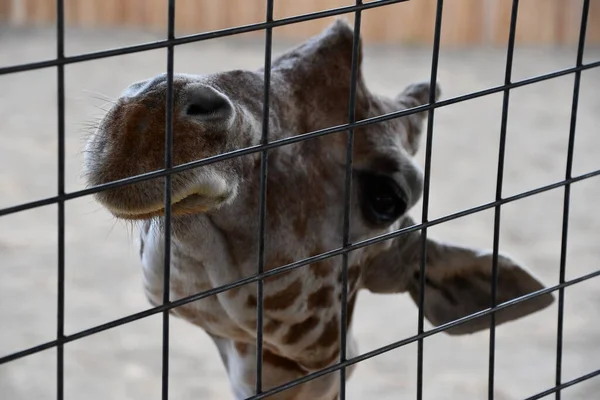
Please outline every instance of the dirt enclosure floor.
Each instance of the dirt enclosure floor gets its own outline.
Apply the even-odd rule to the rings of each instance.
[[[141,270],[131,232],[105,212],[92,198],[84,197],[66,203],[66,334],[72,334],[148,308],[142,289]],[[0,357],[56,338],[57,252],[57,207],[53,205],[0,217]],[[55,195],[57,182],[56,73],[55,68],[0,76],[0,208]],[[494,200],[502,99],[500,93],[438,109],[435,114],[430,219],[435,218]],[[152,316],[65,345],[65,398],[71,400],[148,400],[161,398],[161,315]],[[511,92],[503,196],[509,196],[564,179],[574,76],[570,75],[519,88]],[[84,188],[80,174],[85,123],[102,114],[102,94],[114,98],[129,84],[164,71],[166,50],[159,50],[68,65],[66,71],[66,185],[69,192]],[[497,328],[495,400],[522,399],[554,386],[558,311],[556,303],[542,312]],[[548,286],[558,283],[564,189],[558,188],[508,204],[502,208],[501,250],[522,261]],[[435,335],[424,340],[424,399],[487,399],[489,332],[466,336]],[[172,399],[232,399],[226,375],[216,349],[206,334],[181,320],[171,318],[170,390]],[[600,369],[600,279],[591,279],[566,289],[563,359],[563,382]],[[413,343],[361,363],[348,383],[347,399],[410,399],[416,397],[417,345]],[[572,185],[566,279],[576,278],[600,269],[600,178],[592,178]],[[408,295],[375,295],[363,292],[359,299],[353,327],[362,353],[416,334],[417,310]],[[462,50],[442,49],[438,73],[444,99],[502,84],[504,77],[505,50],[485,48]],[[373,91],[393,96],[411,82],[429,79],[431,57],[429,48],[371,46],[365,49],[364,65],[367,82]],[[178,72],[207,73],[236,68],[258,68],[263,61],[263,44],[258,40],[228,38],[177,47],[174,64]],[[47,400],[56,398],[56,350],[50,349],[0,366],[0,398],[4,400]],[[600,169],[600,69],[582,73],[573,176]],[[0,31],[0,66],[53,58],[55,50],[54,31],[7,28]],[[467,245],[492,248],[494,210],[488,210],[433,227],[429,235]],[[574,65],[576,47],[556,49],[520,48],[515,52],[514,81]],[[68,55],[151,41],[160,37],[134,32],[69,30],[67,40]],[[563,399],[594,400],[600,392],[600,378],[594,378],[564,390]],[[600,60],[600,48],[586,50],[585,61]],[[420,221],[420,202],[411,214]],[[275,51],[278,55],[288,44],[276,43]],[[419,152],[421,166],[425,151]]]

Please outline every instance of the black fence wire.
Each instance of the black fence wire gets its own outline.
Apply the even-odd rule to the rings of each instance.
[[[55,347],[57,351],[57,399],[64,399],[64,344],[159,313],[163,313],[162,350],[162,399],[167,400],[169,395],[169,310],[253,282],[257,282],[256,394],[249,399],[261,399],[330,373],[340,372],[339,399],[346,398],[346,368],[352,365],[408,344],[417,342],[417,400],[423,398],[423,351],[425,338],[480,317],[489,315],[490,327],[488,374],[488,399],[494,399],[495,341],[495,313],[516,304],[558,290],[558,305],[555,386],[525,400],[539,399],[553,394],[559,400],[563,389],[600,375],[600,369],[566,382],[562,381],[563,332],[564,316],[564,288],[598,277],[600,270],[567,281],[565,277],[570,198],[570,187],[574,183],[600,175],[600,169],[576,176],[572,176],[573,154],[580,84],[582,71],[600,66],[600,61],[584,64],[583,56],[590,1],[584,0],[583,4],[575,66],[519,81],[511,81],[519,1],[513,0],[510,18],[504,85],[499,86],[439,101],[435,99],[444,1],[438,0],[435,15],[434,35],[428,104],[357,121],[355,113],[359,39],[361,27],[361,14],[364,10],[403,2],[408,0],[378,0],[364,3],[357,0],[355,5],[281,19],[273,19],[274,0],[267,0],[265,22],[175,38],[175,0],[168,0],[167,40],[67,57],[64,53],[65,31],[64,0],[57,0],[56,59],[0,68],[0,75],[51,67],[57,67],[58,133],[58,183],[56,196],[0,209],[0,217],[51,204],[58,205],[58,282],[56,339],[0,358],[0,365]],[[163,304],[158,306],[69,335],[64,334],[65,284],[65,201],[157,177],[165,177],[165,235]],[[167,47],[167,95],[164,169],[69,193],[65,193],[65,65],[86,61],[151,50]],[[170,300],[171,177],[174,173],[257,152],[261,155],[258,247],[256,275],[174,301]],[[236,150],[173,167],[173,70],[175,46],[183,44],[260,30],[265,30],[263,114],[261,144]],[[264,271],[266,201],[268,166],[268,150],[336,132],[347,132],[346,168],[342,242],[338,248],[270,270]],[[354,13],[354,31],[350,89],[348,104],[348,123],[269,142],[269,97],[273,28],[348,13]],[[342,256],[342,300],[340,324],[340,355],[338,363],[272,389],[263,390],[262,373],[263,279],[336,256]],[[428,113],[426,139],[422,223],[357,242],[349,241],[354,129],[424,111]],[[420,271],[419,317],[417,334],[351,358],[346,356],[348,254],[352,251],[418,230],[422,232]],[[500,92],[503,94],[495,201],[431,220],[428,215],[432,153],[434,115],[437,108]],[[489,308],[425,331],[423,310],[425,281],[427,228],[492,208],[494,213],[493,258],[491,287],[492,303]],[[510,90],[563,76],[574,73],[574,81],[566,169],[564,180],[507,197],[502,196],[504,161]],[[558,284],[500,304],[496,304],[501,207],[506,204],[564,186],[564,196],[559,280]]]

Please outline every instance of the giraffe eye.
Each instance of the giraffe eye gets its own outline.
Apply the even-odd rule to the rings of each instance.
[[[363,176],[362,181],[362,199],[361,204],[364,217],[370,222],[378,225],[391,223],[407,211],[407,202],[405,193],[394,180],[386,176],[369,174]]]

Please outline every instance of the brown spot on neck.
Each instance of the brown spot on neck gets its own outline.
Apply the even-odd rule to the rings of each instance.
[[[323,278],[329,276],[332,272],[332,266],[326,261],[319,261],[321,262],[317,262],[310,265],[310,268],[314,275],[319,278]]]
[[[303,375],[305,374],[305,372],[298,363],[286,358],[280,356],[274,353],[267,350],[263,350],[263,362],[275,367],[283,369],[289,371],[293,371]]]
[[[225,292],[227,297],[230,298],[232,298],[236,297],[240,290],[240,287],[235,287],[230,289]]]
[[[301,293],[302,289],[302,281],[298,278],[292,282],[284,289],[274,294],[264,297],[263,302],[264,309],[277,310],[281,310],[286,309],[293,305],[295,301]],[[258,306],[257,297],[253,294],[249,294],[246,300],[246,307],[251,308],[255,308]]]
[[[339,341],[339,320],[337,316],[334,316],[325,326],[321,334],[317,340],[306,349],[307,352],[324,354],[330,349],[331,354],[327,357],[322,357],[316,360],[311,360],[310,363],[303,362],[302,366],[310,370],[316,370],[324,368],[332,364],[340,354]],[[355,306],[356,294],[349,296],[347,304],[347,322],[346,326],[348,329],[351,323]]]
[[[319,308],[325,308],[330,307],[333,301],[334,286],[324,286],[309,295],[307,302],[307,306],[308,310],[313,310]]]
[[[264,308],[274,310],[279,310],[286,309],[292,306],[300,294],[302,290],[302,281],[298,278],[292,282],[284,289],[279,292],[265,297],[264,300]]]
[[[298,342],[318,325],[319,319],[314,316],[312,316],[299,323],[292,325],[284,336],[282,341],[286,344],[294,344]]]
[[[329,320],[326,324],[321,334],[315,343],[317,346],[325,348],[329,347],[337,342],[339,337],[339,320],[337,315]]]
[[[234,345],[235,349],[239,355],[244,356],[246,356],[249,352],[249,345],[245,343],[241,342],[235,342]]]
[[[246,302],[246,306],[249,308],[253,308],[257,307],[257,299],[255,295],[251,294],[247,296]]]
[[[264,332],[268,334],[272,334],[280,328],[282,324],[282,322],[274,319],[270,319],[264,326]]]

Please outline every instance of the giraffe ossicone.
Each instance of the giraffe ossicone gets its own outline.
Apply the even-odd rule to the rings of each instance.
[[[172,301],[256,274],[258,252],[260,157],[259,152],[176,173],[172,178],[172,258],[170,288]],[[266,214],[265,270],[271,269],[341,247],[347,134],[341,132],[269,149]],[[339,356],[342,258],[337,256],[267,278],[264,283],[263,360],[263,387],[264,391],[338,362]],[[269,139],[275,140],[347,123],[353,41],[353,31],[347,23],[339,19],[319,35],[276,58],[272,64],[270,96]],[[355,133],[350,238],[354,242],[414,225],[408,213],[421,197],[423,175],[413,157],[419,148],[424,112],[356,128]],[[178,165],[241,148],[260,144],[262,129],[263,71],[235,70],[200,76],[174,74],[173,165]],[[97,185],[164,168],[166,89],[165,74],[128,86],[87,141],[84,166],[88,185]],[[254,282],[174,309],[172,313],[204,329],[211,337],[219,350],[236,399],[254,395],[257,288]],[[440,242],[427,237],[424,316],[436,326],[491,307],[492,252]],[[418,305],[420,286],[421,233],[417,230],[380,243],[352,251],[348,257],[347,358],[359,354],[352,333],[352,316],[359,289],[380,293],[407,292]],[[157,178],[97,193],[96,199],[117,218],[135,221],[139,226],[145,292],[151,304],[162,304],[164,245],[164,178]],[[359,65],[356,93],[356,120],[428,104],[429,83],[413,83],[393,98],[373,94],[367,87]],[[497,304],[545,288],[523,265],[507,256],[498,255]],[[337,399],[339,373],[332,373],[276,394],[273,399]],[[554,295],[545,294],[497,312],[496,324],[523,317],[551,305]],[[481,317],[451,328],[447,333],[466,334],[489,328],[489,318]],[[355,368],[348,367],[348,378]]]

